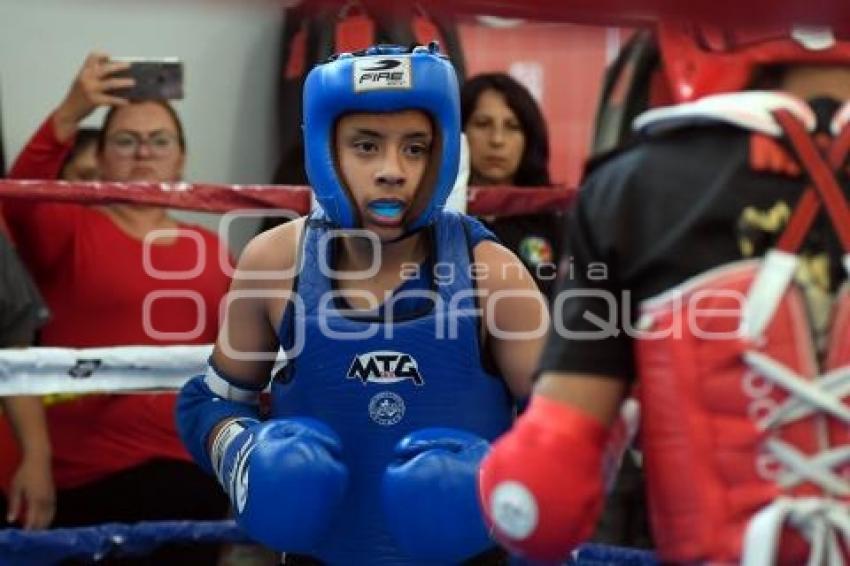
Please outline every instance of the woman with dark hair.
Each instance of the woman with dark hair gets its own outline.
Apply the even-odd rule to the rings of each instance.
[[[461,91],[462,122],[470,150],[470,185],[544,186],[551,184],[548,167],[549,147],[546,124],[540,109],[527,89],[508,75],[500,73],[480,74],[466,81]],[[550,298],[557,272],[557,262],[561,246],[561,214],[541,213],[539,214],[484,219],[505,245],[519,256],[532,274],[541,290]]]
[[[470,146],[472,184],[506,184],[516,186],[542,186],[550,184],[548,165],[549,159],[549,146],[547,128],[544,118],[537,104],[527,89],[509,75],[499,73],[480,74],[466,81],[461,94],[461,107],[465,132]],[[500,153],[501,147],[506,147],[507,151]]]
[[[120,202],[91,206],[63,202],[16,200],[3,207],[11,232],[54,317],[41,329],[41,345],[82,348],[127,345],[209,344],[216,339],[219,305],[230,283],[219,262],[220,239],[213,232],[177,221],[162,207]],[[57,494],[56,526],[75,526],[115,521],[224,518],[228,505],[215,482],[194,466],[177,436],[173,418],[174,394],[115,394],[53,399],[47,410]],[[79,133],[79,123],[100,105],[110,107],[95,145],[100,181],[170,183],[182,180],[187,147],[178,115],[167,102],[156,100],[133,102],[115,96],[113,90],[132,86],[131,80],[112,77],[127,64],[110,62],[106,54],[90,54],[64,99],[27,144],[10,171],[10,178],[56,179]],[[156,556],[155,563],[215,563],[215,553],[189,548],[181,559],[169,549]]]

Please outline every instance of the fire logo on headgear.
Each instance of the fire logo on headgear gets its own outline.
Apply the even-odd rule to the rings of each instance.
[[[353,66],[354,84],[355,92],[369,91],[383,89],[409,89],[412,81],[410,63],[409,59],[395,58],[385,58],[377,61],[366,59],[355,61]]]

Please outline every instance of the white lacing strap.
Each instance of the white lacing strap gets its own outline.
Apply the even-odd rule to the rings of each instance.
[[[800,386],[797,381],[792,382],[795,388],[810,390],[818,390],[826,393],[836,399],[842,399],[850,397],[850,366],[846,366],[822,375],[819,379],[811,384],[804,382]],[[820,407],[804,400],[799,397],[790,397],[780,406],[772,412],[760,426],[767,428],[800,420],[820,411]],[[789,375],[793,375],[795,379],[802,380],[786,367],[770,359],[771,364],[779,367],[787,379]],[[830,406],[834,407],[839,411],[838,418],[845,414],[844,404],[837,408],[834,402],[830,402]],[[747,353],[745,357],[750,356],[750,360],[758,360],[758,357],[764,355],[757,353]],[[759,366],[765,368],[765,363]],[[821,396],[813,392],[812,395]],[[766,373],[771,370],[764,369]],[[768,375],[765,379],[771,379]]]
[[[843,564],[839,537],[850,545],[850,510],[846,504],[825,498],[795,498],[781,497],[757,513],[749,523],[744,542],[744,565],[774,564],[779,547],[783,525],[787,523],[801,533],[811,545],[809,565]],[[850,394],[850,366],[838,369],[809,381],[762,352],[749,351],[744,354],[744,361],[749,367],[767,380],[787,391],[789,397],[756,423],[763,431],[770,431],[818,413],[826,413],[850,426],[850,410],[841,400]],[[816,484],[832,497],[850,497],[850,484],[833,470],[850,462],[850,446],[840,446],[812,454],[805,454],[790,444],[776,437],[769,437],[762,446],[784,467],[777,480],[781,488],[790,489],[803,482]]]
[[[756,351],[749,351],[744,354],[744,362],[761,376],[788,391],[792,395],[770,415],[758,423],[765,429],[771,429],[800,419],[814,412],[826,412],[850,425],[850,408],[843,404],[835,390],[847,387],[850,379],[850,368],[845,367],[810,381],[804,378],[786,366],[766,355]],[[828,390],[824,385],[828,381],[830,386]],[[808,413],[802,406],[808,406]]]
[[[840,134],[842,130],[850,124],[850,101],[845,101],[841,107],[833,116],[830,126],[830,132],[835,138]]]
[[[833,472],[834,467],[842,465],[850,461],[850,451],[847,446],[822,451],[813,456],[802,453],[793,446],[779,439],[771,438],[766,441],[765,448],[786,468],[779,474],[779,483],[786,488],[791,488],[805,481],[817,484],[825,491],[835,496],[850,496],[850,487],[845,479]]]
[[[769,381],[781,387],[789,393],[789,398],[756,423],[764,430],[770,431],[818,412],[827,413],[850,425],[850,409],[841,402],[839,393],[850,387],[850,368],[842,368],[814,381],[807,381],[786,366],[759,352],[749,351],[744,354],[744,359],[748,366]],[[850,461],[850,452],[842,446],[813,455],[804,454],[780,439],[773,437],[766,440],[764,447],[786,468],[780,479],[780,484],[789,489],[805,480],[819,485],[824,491],[835,496],[850,496],[850,485],[832,471],[835,467]]]
[[[844,541],[845,545],[850,545],[850,516],[847,505],[831,500],[820,498],[792,498],[781,497],[758,512],[749,523],[745,535],[742,565],[747,566],[771,566],[775,564],[783,527],[786,523],[798,530],[811,546],[808,562],[808,566],[838,566],[844,564],[840,541]]]
[[[799,264],[799,256],[779,250],[773,249],[765,254],[763,261],[748,291],[747,297],[742,318],[741,331],[744,336],[753,339],[760,337],[771,320],[781,300],[792,280]]]

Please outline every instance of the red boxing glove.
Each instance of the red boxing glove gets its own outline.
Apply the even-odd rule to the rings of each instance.
[[[544,397],[536,396],[511,430],[498,440],[482,463],[479,483],[481,499],[486,518],[496,538],[509,549],[535,560],[556,561],[565,559],[574,548],[591,537],[603,505],[602,462],[607,432],[601,422],[570,406]]]

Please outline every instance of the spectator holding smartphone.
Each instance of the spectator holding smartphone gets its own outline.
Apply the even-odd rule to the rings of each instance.
[[[56,202],[20,200],[9,202],[5,209],[7,222],[54,317],[44,328],[40,340],[44,346],[91,347],[127,345],[206,344],[215,340],[220,300],[228,289],[228,278],[219,267],[220,238],[207,230],[177,222],[162,207],[122,203],[92,206]],[[224,518],[229,505],[214,482],[192,464],[177,436],[173,420],[174,394],[92,395],[62,401],[47,408],[58,494],[57,526],[73,526],[118,521]],[[133,87],[133,80],[113,76],[130,68],[128,63],[111,62],[105,53],[89,54],[65,97],[31,139],[11,168],[10,177],[20,179],[55,179],[73,144],[81,121],[99,106],[109,106],[96,146],[101,181],[168,183],[181,181],[186,157],[186,140],[177,112],[164,100],[130,101],[115,95],[115,90]],[[185,563],[212,563],[216,559],[192,549]],[[182,279],[162,278],[160,272],[196,272]],[[178,298],[151,299],[162,294]],[[158,563],[171,560],[164,555]]]

